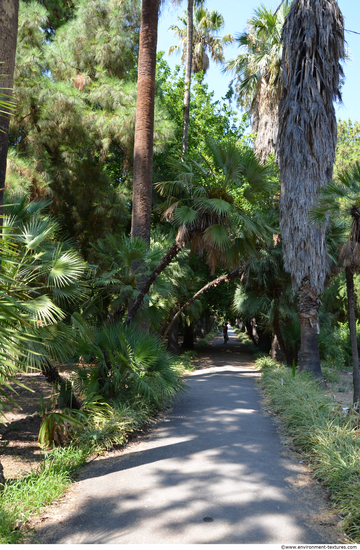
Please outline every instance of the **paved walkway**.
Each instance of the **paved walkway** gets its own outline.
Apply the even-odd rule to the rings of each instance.
[[[338,540],[334,530],[320,531],[320,526],[310,522],[313,511],[295,488],[297,479],[305,474],[304,465],[285,456],[273,418],[263,413],[260,407],[259,394],[255,380],[259,373],[252,367],[250,356],[239,352],[239,342],[231,330],[229,343],[225,347],[220,337],[214,340],[207,360],[188,377],[189,391],[174,404],[169,414],[137,444],[131,445],[120,455],[96,461],[86,466],[79,479],[62,502],[51,509],[49,519],[37,528],[40,543],[76,543],[198,544],[202,543],[261,544],[299,544],[334,543]]]

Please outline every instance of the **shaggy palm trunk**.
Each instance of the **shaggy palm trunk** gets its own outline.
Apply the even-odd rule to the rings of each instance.
[[[142,6],[138,69],[137,101],[135,129],[134,156],[133,189],[132,219],[131,234],[132,239],[139,237],[149,245],[150,239],[152,196],[153,143],[154,119],[155,84],[156,54],[159,0],[143,0]]]
[[[187,13],[187,48],[186,61],[185,82],[184,99],[183,122],[182,150],[185,155],[188,149],[189,119],[190,109],[190,97],[191,81],[193,38],[193,6],[194,0],[188,0]]]
[[[268,160],[271,153],[277,158],[278,119],[278,110],[281,93],[281,86],[279,83],[275,88],[272,82],[267,82],[264,76],[259,83],[259,92],[255,99],[251,109],[252,113],[252,133],[257,133],[254,143],[255,152],[260,161],[265,164]]]
[[[353,272],[350,266],[345,268],[347,291],[348,313],[348,321],[350,333],[353,367],[353,403],[359,403],[360,393],[360,382],[359,359],[357,340],[356,327],[355,302],[354,293],[354,287]]]
[[[300,312],[301,334],[301,345],[298,360],[299,368],[306,371],[312,372],[315,377],[322,379],[322,375],[318,340],[319,326],[318,315],[318,311],[320,304],[316,290],[312,287],[308,278],[305,278],[299,290]]]
[[[0,1],[0,80],[1,84],[0,93],[1,99],[8,100],[7,96],[11,96],[13,84],[13,80],[17,39],[19,2],[18,0]],[[8,145],[9,123],[9,115],[0,114],[0,228],[2,225],[3,209]]]
[[[324,288],[328,258],[325,239],[325,228],[310,224],[308,216],[316,201],[317,191],[331,180],[335,153],[337,130],[333,100],[340,96],[339,87],[340,77],[343,73],[339,60],[344,57],[344,35],[343,18],[336,0],[294,0],[284,24],[282,36],[283,42],[283,91],[279,109],[279,163],[281,178],[280,225],[282,234],[285,269],[291,272],[294,290],[300,290],[301,339],[300,363],[303,369],[313,372],[316,377],[321,377],[321,372],[318,345],[318,297]]]

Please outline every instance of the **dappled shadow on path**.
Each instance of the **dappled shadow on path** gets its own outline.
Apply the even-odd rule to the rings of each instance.
[[[256,373],[242,364],[233,353],[231,362],[224,359],[220,367],[213,365],[196,371],[187,378],[191,390],[176,402],[169,413],[139,445],[125,451],[122,455],[92,463],[84,468],[79,481],[76,502],[67,500],[56,512],[56,519],[38,530],[39,541],[43,543],[214,543],[330,543],[336,540],[327,540],[307,526],[304,520],[309,512],[287,480],[301,472],[301,466],[280,455],[282,449],[273,421],[261,412],[254,378]]]

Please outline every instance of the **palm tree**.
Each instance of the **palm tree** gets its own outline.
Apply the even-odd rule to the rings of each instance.
[[[276,246],[272,245],[261,250],[258,256],[253,256],[243,266],[244,272],[234,297],[233,307],[236,314],[248,324],[255,318],[258,326],[264,332],[273,333],[277,343],[288,365],[291,365],[296,353],[294,347],[287,342],[286,334],[286,328],[290,326],[296,317],[295,296],[292,290],[290,275],[284,269],[281,242],[278,242]]]
[[[179,45],[170,47],[169,54],[182,50],[182,62],[186,64],[185,77],[184,108],[183,137],[183,153],[187,154],[190,103],[191,73],[195,74],[201,71],[205,74],[209,66],[209,53],[212,59],[217,63],[224,63],[224,46],[233,40],[232,35],[226,35],[221,38],[215,35],[224,25],[224,20],[222,15],[214,10],[210,12],[203,7],[204,1],[188,0],[187,17],[181,17],[177,18],[183,23],[183,28],[176,25],[169,27],[175,33],[180,40]]]
[[[270,168],[259,164],[252,150],[241,150],[232,144],[216,144],[209,139],[208,144],[213,166],[203,159],[203,164],[190,160],[188,164],[182,161],[172,160],[172,166],[180,174],[176,181],[156,183],[157,189],[166,200],[160,208],[164,219],[174,224],[177,229],[176,241],[159,263],[142,287],[135,302],[128,310],[127,322],[131,322],[149,289],[159,274],[166,268],[182,249],[191,243],[192,251],[206,252],[209,265],[213,274],[220,262],[232,267],[236,267],[239,256],[246,255],[249,250],[253,251],[253,243],[256,238],[261,241],[270,236],[271,231],[264,221],[263,216],[250,216],[235,197],[240,187],[244,187],[244,197],[253,205],[259,200],[263,200],[269,196],[272,187],[267,181],[272,172]]]
[[[210,62],[209,55],[215,63],[222,63],[225,61],[224,54],[224,46],[232,42],[234,38],[229,34],[222,37],[216,35],[224,26],[224,18],[220,13],[214,10],[210,12],[200,4],[200,8],[194,9],[194,22],[192,48],[192,73],[196,74],[202,70],[205,74],[209,67]],[[184,64],[187,56],[187,20],[183,17],[178,17],[179,21],[183,23],[183,28],[173,24],[170,28],[180,40],[178,46],[172,46],[169,50],[169,54],[182,50],[182,61]]]
[[[190,105],[191,78],[192,68],[193,44],[193,20],[194,0],[188,0],[187,11],[187,31],[186,54],[186,67],[185,71],[184,94],[183,128],[182,145],[182,150],[185,155],[188,149],[188,135],[189,127]]]
[[[11,98],[11,92],[13,85],[13,80],[17,39],[18,25],[19,0],[12,0],[11,2],[0,2],[0,57],[2,74],[1,79],[0,98]],[[9,113],[12,110],[5,104],[5,109],[0,112],[0,227],[2,223],[6,169],[8,145],[9,119]]]
[[[138,68],[138,80],[134,152],[133,195],[131,236],[134,240],[137,236],[142,239],[149,245],[150,241],[151,210],[152,202],[152,177],[153,155],[154,110],[155,94],[155,77],[159,0],[143,0],[142,6]]]
[[[239,104],[248,110],[252,118],[252,132],[257,134],[254,145],[257,155],[265,163],[272,152],[276,157],[276,148],[278,128],[278,107],[281,95],[282,85],[282,78],[281,63],[283,46],[281,36],[285,18],[289,10],[288,2],[285,2],[276,13],[262,6],[255,10],[255,14],[248,22],[248,29],[236,37],[241,53],[235,58],[226,63],[225,70],[235,73],[236,91]]]
[[[301,368],[312,372],[316,376],[322,379],[318,342],[319,323],[318,319],[319,297],[324,287],[328,259],[325,240],[325,226],[316,226],[309,223],[308,215],[316,200],[317,189],[325,186],[332,176],[336,142],[336,120],[333,100],[340,97],[339,84],[342,69],[339,61],[344,57],[344,35],[343,18],[336,0],[295,0],[292,4],[283,29],[283,91],[279,109],[279,157],[281,180],[280,221],[283,244],[285,269],[291,273],[294,290],[298,290],[300,299],[301,345],[299,360]]]
[[[347,223],[345,228],[349,231],[346,238],[343,231],[340,237],[342,242],[340,249],[339,259],[345,268],[347,294],[348,316],[353,365],[353,403],[359,403],[360,395],[360,383],[359,354],[357,341],[354,282],[354,274],[360,273],[360,163],[356,163],[352,169],[338,174],[337,181],[330,183],[320,191],[318,202],[312,213],[313,220],[318,223],[331,218],[332,223],[342,221],[345,215],[345,222],[349,222],[349,214],[351,221],[350,231]]]
[[[13,389],[9,383],[20,385],[15,375],[29,367],[40,368],[48,380],[63,388],[68,386],[51,363],[50,359],[64,360],[73,354],[75,330],[70,324],[63,323],[66,318],[77,318],[76,312],[72,315],[75,302],[82,300],[86,294],[84,283],[80,280],[86,269],[86,265],[77,252],[67,243],[56,242],[54,238],[59,228],[55,221],[41,213],[48,203],[41,201],[27,203],[26,198],[8,208],[10,214],[4,218],[2,237],[0,241],[1,267],[0,280],[0,410],[2,405],[6,407],[1,398],[4,397],[14,403],[9,394]],[[80,406],[74,396],[70,395],[70,403],[74,408]],[[1,475],[2,468],[0,463],[0,486],[4,481]]]

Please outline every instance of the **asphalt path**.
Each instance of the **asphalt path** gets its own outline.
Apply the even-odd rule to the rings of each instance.
[[[36,526],[38,542],[68,544],[225,544],[330,544],[338,541],[333,530],[324,531],[311,519],[314,515],[314,506],[296,490],[296,480],[304,476],[304,466],[299,459],[289,457],[283,447],[273,417],[262,410],[256,379],[259,374],[253,366],[249,355],[244,354],[234,333],[230,330],[228,343],[224,346],[221,336],[215,339],[196,370],[187,377],[189,391],[178,399],[158,424],[136,443],[129,445],[121,454],[96,461],[84,467],[79,479],[62,501],[53,507],[41,524]]]

